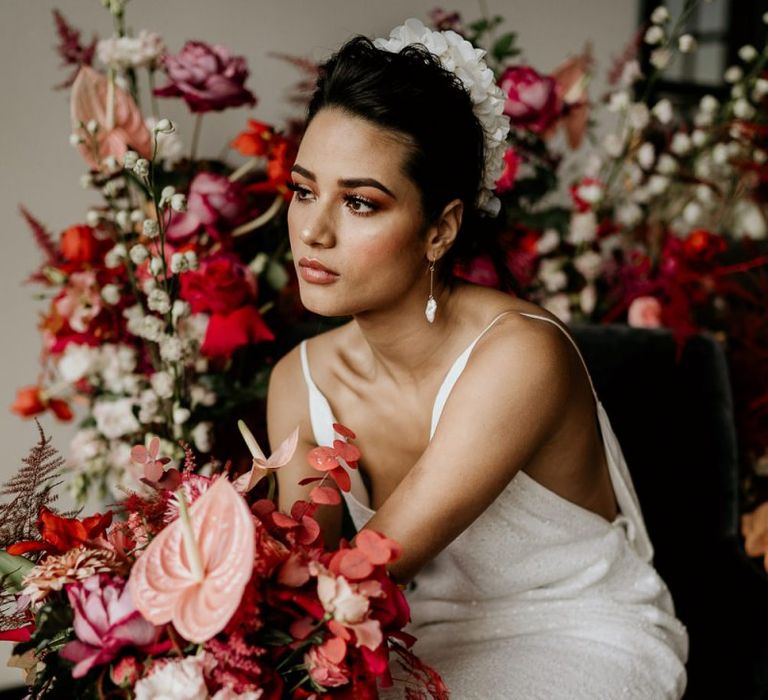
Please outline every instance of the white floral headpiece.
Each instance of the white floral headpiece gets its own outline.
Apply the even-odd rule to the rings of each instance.
[[[476,202],[479,209],[493,216],[500,212],[500,201],[494,194],[495,184],[503,172],[504,165],[503,158],[506,148],[506,139],[510,126],[509,118],[503,113],[505,100],[503,92],[496,83],[493,72],[483,59],[485,51],[476,47],[453,30],[434,31],[427,28],[420,20],[412,18],[391,31],[388,39],[376,38],[373,43],[377,48],[396,53],[407,45],[421,44],[439,59],[445,69],[456,74],[465,86],[471,98],[474,111],[483,127],[485,134],[485,159],[482,182]]]

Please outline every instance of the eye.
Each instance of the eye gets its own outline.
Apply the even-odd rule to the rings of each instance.
[[[286,184],[289,190],[293,191],[295,194],[295,199],[298,201],[306,201],[307,197],[311,195],[311,191],[307,188],[297,184],[289,180]]]
[[[358,195],[346,195],[344,199],[352,212],[359,216],[367,216],[372,214],[379,209],[379,206],[373,201]]]

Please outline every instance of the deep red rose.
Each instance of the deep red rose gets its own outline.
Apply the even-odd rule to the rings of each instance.
[[[274,334],[267,326],[256,308],[249,304],[227,314],[216,313],[212,315],[209,321],[201,351],[205,355],[211,357],[223,356],[228,358],[237,348],[262,341],[274,340]]]
[[[232,56],[228,49],[221,46],[212,46],[202,41],[187,41],[178,55],[167,55],[163,57],[163,66],[170,81],[168,85],[155,90],[154,94],[163,97],[182,97],[192,112],[199,113],[222,110],[247,104],[252,106],[256,104],[256,97],[243,85],[249,74],[244,57],[240,56]]]
[[[246,190],[240,182],[231,182],[227,177],[211,173],[199,173],[192,181],[187,199],[187,211],[174,214],[165,233],[171,241],[179,242],[195,234],[201,226],[217,240],[249,217],[249,207]]]
[[[502,74],[499,84],[506,97],[504,113],[508,115],[513,126],[530,130],[539,134],[551,127],[561,114],[562,106],[555,80],[551,77],[541,75],[530,66],[511,66]]]
[[[93,234],[93,230],[90,226],[82,225],[75,225],[62,232],[59,243],[60,252],[66,261],[73,263],[88,263],[93,262],[98,252],[98,243]]]
[[[219,254],[203,259],[198,270],[182,274],[180,296],[190,304],[193,313],[204,312],[218,314],[226,314],[240,308],[246,303],[255,299],[256,293],[256,282],[252,273],[236,256],[229,254]]]

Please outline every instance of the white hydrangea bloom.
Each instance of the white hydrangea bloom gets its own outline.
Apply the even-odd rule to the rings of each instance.
[[[104,64],[120,69],[148,67],[156,64],[165,51],[163,40],[159,34],[142,29],[136,37],[112,37],[101,40],[97,43],[96,52],[99,59]]]
[[[504,167],[503,157],[506,149],[506,140],[510,126],[508,117],[503,113],[505,100],[503,92],[496,83],[494,75],[483,59],[486,52],[475,47],[462,36],[451,30],[439,32],[428,29],[420,20],[412,18],[391,31],[388,39],[380,38],[374,40],[374,46],[397,54],[406,45],[421,44],[438,57],[445,68],[458,76],[467,90],[473,103],[475,113],[485,130],[485,163],[483,180],[477,200],[477,207],[494,217],[500,210],[500,201],[493,194],[496,182],[502,174]]]
[[[140,426],[133,413],[134,401],[129,398],[112,400],[95,401],[92,412],[96,422],[98,431],[108,439],[115,439],[138,431]]]

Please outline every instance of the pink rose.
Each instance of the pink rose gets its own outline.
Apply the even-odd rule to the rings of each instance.
[[[657,298],[649,296],[642,296],[634,299],[631,304],[628,311],[628,322],[630,326],[644,328],[657,328],[661,326],[661,316],[662,308],[660,303]]]
[[[504,113],[509,116],[513,126],[528,129],[539,134],[551,127],[561,114],[562,107],[555,80],[550,77],[541,75],[529,66],[511,66],[503,74],[498,84],[506,96]]]
[[[124,647],[132,646],[141,647],[149,645],[156,639],[156,627],[142,617],[134,605],[130,591],[124,579],[106,574],[97,574],[79,582],[67,585],[66,589],[70,604],[74,612],[74,629],[77,639],[66,644],[60,652],[61,657],[76,663],[72,673],[74,678],[82,678],[95,666],[107,664],[115,658]]]
[[[343,685],[349,682],[348,671],[342,666],[346,653],[346,643],[338,637],[332,637],[319,646],[312,647],[305,657],[309,673],[313,680],[324,687],[334,687]]]
[[[176,242],[186,239],[196,233],[203,226],[209,234],[218,239],[249,217],[247,196],[243,186],[237,182],[230,182],[227,177],[210,173],[200,173],[192,181],[188,195],[186,212],[174,214],[166,232],[169,239]]]
[[[155,95],[166,97],[182,97],[192,112],[201,113],[212,111],[220,111],[229,107],[236,107],[244,104],[255,105],[257,98],[243,85],[249,74],[244,57],[231,55],[227,49],[221,46],[212,46],[200,41],[187,41],[178,55],[164,55],[162,62],[170,83],[154,91]]]

